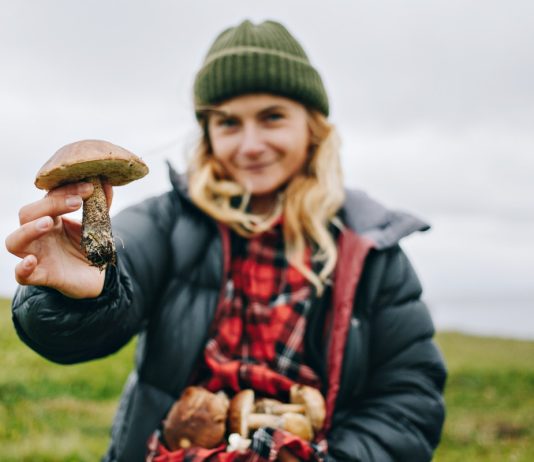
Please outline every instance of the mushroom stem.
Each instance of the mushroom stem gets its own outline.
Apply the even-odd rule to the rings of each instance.
[[[313,437],[313,431],[310,420],[302,414],[288,412],[282,415],[260,414],[253,413],[248,415],[248,428],[251,430],[256,430],[262,427],[280,428],[289,432],[307,441],[311,441]]]
[[[227,450],[228,452],[235,451],[244,452],[250,447],[251,441],[250,439],[242,437],[239,433],[231,433],[228,437],[228,441]]]
[[[258,413],[279,415],[290,412],[295,413],[306,414],[306,407],[302,404],[293,404],[284,403],[274,399],[264,398],[256,401],[255,406],[255,412]]]
[[[85,200],[83,206],[82,229],[81,247],[92,266],[96,266],[102,271],[107,264],[115,264],[116,258],[115,247],[111,230],[111,225],[106,198],[101,182],[100,177],[91,177],[86,180],[93,183],[94,188],[94,192],[89,198]]]
[[[248,428],[252,430],[256,430],[261,427],[265,427],[280,428],[283,422],[280,416],[273,415],[267,414],[262,414],[252,413],[248,415]]]

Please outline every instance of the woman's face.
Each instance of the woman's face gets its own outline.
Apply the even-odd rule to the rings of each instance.
[[[274,198],[279,190],[284,187],[293,176],[303,168],[307,160],[310,141],[307,112],[304,106],[299,103],[287,98],[265,94],[254,94],[236,97],[222,103],[209,115],[208,126],[209,137],[214,155],[233,179],[250,191],[253,197],[265,196]]]

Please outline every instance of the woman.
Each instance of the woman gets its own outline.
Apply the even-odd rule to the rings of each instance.
[[[280,430],[262,427],[254,436],[251,448],[242,453],[215,452],[211,459],[319,459],[365,461],[429,461],[440,437],[444,416],[442,393],[446,374],[442,359],[432,341],[434,328],[421,296],[421,285],[399,245],[400,238],[429,226],[409,215],[388,210],[360,192],[343,190],[335,131],[328,121],[328,99],[320,77],[299,44],[281,24],[269,21],[256,25],[246,21],[218,35],[195,79],[195,110],[204,134],[186,177],[171,172],[172,191],[121,212],[114,221],[114,233],[120,241],[117,264],[101,272],[87,264],[79,249],[79,226],[63,215],[77,209],[93,189],[85,182],[57,188],[41,200],[20,209],[21,227],[6,239],[8,250],[23,259],[14,270],[20,286],[13,301],[13,319],[21,339],[42,355],[61,364],[80,362],[112,354],[139,333],[136,367],[128,379],[112,429],[107,461],[139,461],[145,458],[146,444],[186,385],[200,385],[211,391],[223,390],[230,394],[252,387],[258,394],[285,399],[292,384],[303,383],[321,390],[326,400],[326,422],[311,445]],[[165,448],[165,442],[151,438],[153,460],[203,459],[206,454],[194,448],[172,455]]]

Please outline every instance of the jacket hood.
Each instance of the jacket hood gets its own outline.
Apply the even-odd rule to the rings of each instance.
[[[341,213],[344,223],[362,237],[366,237],[374,242],[377,249],[381,249],[390,247],[396,244],[403,238],[417,231],[426,231],[430,229],[429,224],[407,212],[389,209],[370,197],[363,191],[355,189],[346,189],[346,199]]]
[[[387,248],[395,245],[403,238],[417,231],[426,231],[430,229],[430,225],[412,214],[402,211],[390,209],[368,196],[365,192],[357,189],[345,189],[346,196],[344,205],[340,212],[340,216],[344,224],[357,234],[373,241],[375,249]],[[178,194],[189,202],[191,202],[188,192],[187,179],[186,174],[179,174],[168,161],[170,181],[174,189]]]

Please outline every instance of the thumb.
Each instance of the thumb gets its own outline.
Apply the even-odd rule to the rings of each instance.
[[[38,266],[38,261],[35,256],[30,254],[24,257],[15,267],[15,278],[18,283],[22,285],[46,285],[46,272]]]

